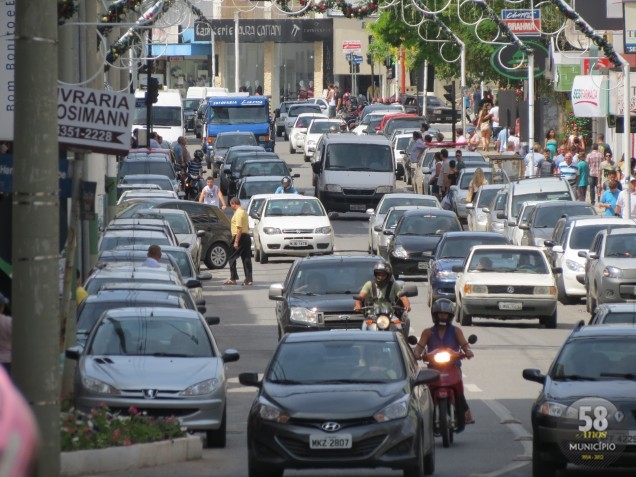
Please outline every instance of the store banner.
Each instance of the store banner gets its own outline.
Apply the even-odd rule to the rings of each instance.
[[[596,75],[592,76],[581,75],[575,77],[573,83],[571,100],[575,117],[607,117],[607,112],[608,80],[607,76]]]
[[[265,20],[248,19],[239,21],[239,42],[255,43],[270,41],[278,43],[297,43],[332,40],[333,35],[333,20],[329,19],[315,20],[301,20],[292,18],[283,20]],[[201,21],[196,21],[194,25],[194,41],[210,43],[210,23],[214,31],[216,42],[233,42],[235,38],[235,22],[231,20],[210,20],[210,22]]]
[[[0,61],[0,140],[7,141],[13,141],[14,129],[15,87],[14,72],[15,74],[15,39],[16,19],[15,2],[6,1],[0,5],[0,26],[2,29],[2,35],[0,35],[0,49],[2,59]]]
[[[624,9],[624,49],[625,53],[636,53],[636,1],[625,1],[623,5]]]
[[[624,94],[623,73],[618,71],[609,71],[609,87],[610,91],[609,100],[609,113],[618,116],[624,116],[624,105],[625,103]],[[632,72],[630,75],[630,115],[636,115],[636,72]]]

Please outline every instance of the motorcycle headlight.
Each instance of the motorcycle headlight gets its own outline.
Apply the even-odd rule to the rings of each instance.
[[[585,271],[585,267],[579,263],[575,261],[570,259],[566,259],[565,261],[566,267],[570,270],[574,272],[583,272]]]
[[[374,419],[378,422],[385,422],[406,417],[408,413],[408,396],[405,396],[394,402],[390,404],[378,412],[374,414]]]
[[[342,192],[342,188],[341,185],[337,184],[326,184],[325,186],[325,190],[328,192]]]
[[[270,235],[279,234],[283,233],[281,231],[281,229],[273,227],[264,227],[263,230],[264,233]]]
[[[441,351],[441,352],[436,353],[433,358],[436,363],[449,363],[451,359],[451,354],[445,351]]]
[[[407,259],[408,259],[409,255],[407,251],[405,250],[403,246],[399,245],[393,250],[392,255],[398,258]]]
[[[292,321],[308,323],[314,324],[318,323],[318,314],[315,309],[309,309],[302,307],[292,307],[290,311],[290,320]]]
[[[603,270],[603,276],[609,278],[623,278],[623,273],[621,269],[617,267],[609,266]]]
[[[552,286],[538,286],[534,287],[534,294],[537,295],[555,295],[556,297],[557,291],[556,287]]]
[[[319,234],[330,234],[332,230],[333,229],[329,226],[325,226],[327,227],[320,227],[315,229],[314,233]]]
[[[110,394],[112,395],[121,394],[119,390],[112,386],[99,380],[95,379],[86,376],[82,376],[82,384],[86,389],[96,393],[105,394]]]
[[[376,193],[380,194],[391,193],[393,192],[393,186],[389,185],[387,186],[378,186],[376,189]]]
[[[213,378],[198,383],[187,388],[183,391],[178,394],[181,396],[196,396],[208,394],[212,393],[219,385],[219,381],[217,378]]]
[[[390,324],[390,320],[388,316],[385,315],[381,315],[376,318],[376,324],[378,328],[379,329],[384,330],[389,328]]]
[[[263,420],[276,422],[284,424],[289,421],[289,415],[285,412],[277,407],[267,403],[261,402],[258,409],[259,415]]]

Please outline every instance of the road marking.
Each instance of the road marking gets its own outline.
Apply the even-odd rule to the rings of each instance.
[[[253,393],[257,391],[257,388],[251,387],[239,387],[235,388],[229,388],[226,393]]]
[[[465,382],[464,387],[464,388],[470,392],[478,393],[483,392],[477,385],[473,384],[466,384]]]

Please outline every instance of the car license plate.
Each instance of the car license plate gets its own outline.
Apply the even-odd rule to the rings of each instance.
[[[292,240],[289,242],[289,246],[292,247],[304,247],[308,246],[308,242],[307,241],[297,240]]]
[[[353,211],[366,211],[366,205],[364,204],[350,204],[350,210]]]
[[[426,262],[418,262],[418,269],[428,269],[428,263]]]
[[[520,302],[499,302],[498,305],[500,310],[521,310],[522,308],[522,303]]]
[[[349,434],[337,434],[333,435],[315,434],[310,434],[309,439],[310,449],[350,449],[352,446],[352,436]]]

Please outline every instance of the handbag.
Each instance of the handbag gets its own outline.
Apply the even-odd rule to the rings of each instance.
[[[490,130],[490,120],[482,120],[480,123],[480,131],[482,131],[482,132]]]

